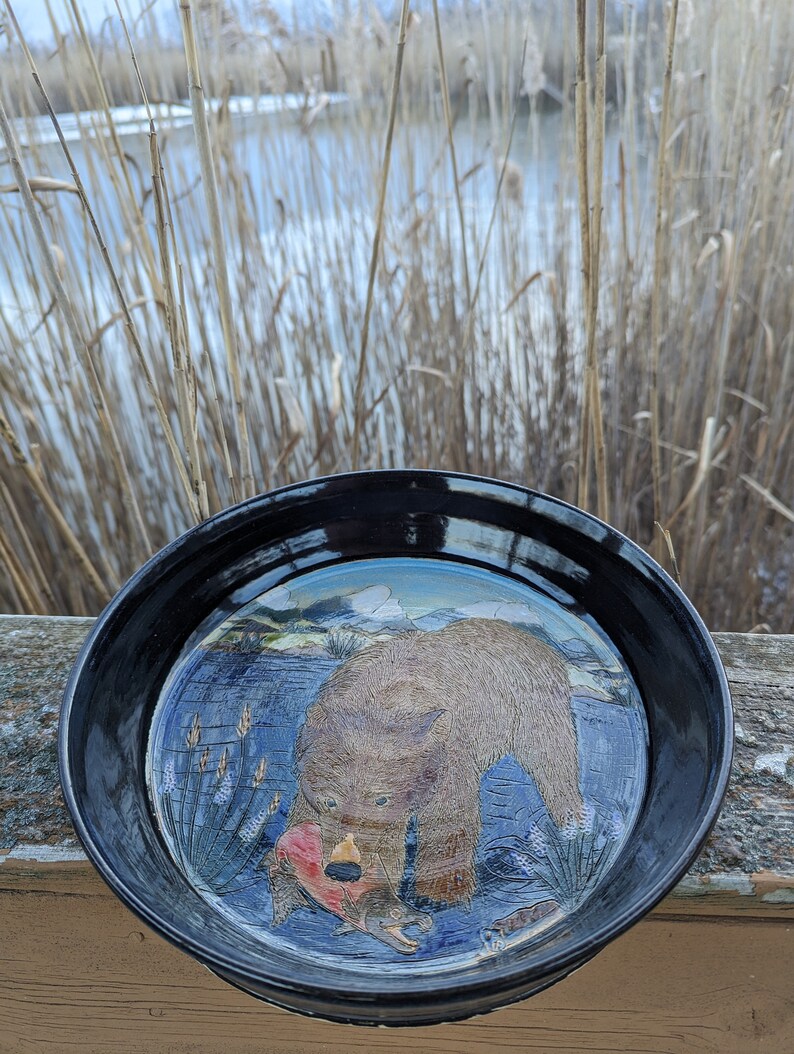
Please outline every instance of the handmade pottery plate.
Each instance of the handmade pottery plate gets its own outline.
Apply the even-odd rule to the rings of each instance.
[[[353,473],[299,484],[245,502],[199,525],[158,554],[127,583],[97,622],[74,668],[61,713],[60,756],[64,794],[85,849],[115,893],[147,923],[231,983],[285,1008],[357,1023],[418,1024],[464,1017],[522,998],[566,976],[649,910],[681,878],[700,850],[722,802],[731,762],[732,720],[726,681],[712,640],[683,594],[642,550],[597,519],[547,496],[493,480],[428,470]]]

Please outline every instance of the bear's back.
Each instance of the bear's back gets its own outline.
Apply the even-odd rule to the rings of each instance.
[[[464,721],[469,734],[475,735],[484,745],[494,738],[512,740],[512,734],[519,720],[537,716],[550,705],[569,706],[569,686],[566,666],[557,651],[528,632],[501,620],[476,618],[456,622],[433,634],[426,634],[416,642],[416,657],[421,667],[423,684],[439,694],[447,693],[449,707]]]
[[[449,711],[453,717],[448,746],[459,753],[477,756],[479,764],[509,752],[519,723],[529,720],[542,724],[542,715],[549,707],[563,709],[567,715],[570,699],[566,666],[556,650],[520,628],[501,620],[476,618],[456,621],[437,631],[405,633],[358,652],[339,667],[323,687],[321,700],[326,708],[362,713],[389,708],[400,712],[429,713],[435,710]]]

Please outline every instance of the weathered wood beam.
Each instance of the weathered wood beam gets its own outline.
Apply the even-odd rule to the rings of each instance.
[[[670,914],[759,913],[765,916],[794,915],[794,636],[719,634],[715,638],[728,674],[737,720],[736,750],[732,778],[723,812],[703,854],[686,878],[658,910]],[[5,856],[0,883],[8,882],[19,860],[28,874],[40,862],[42,877],[62,864],[88,866],[70,823],[59,790],[56,751],[58,707],[70,668],[92,623],[92,619],[0,616],[0,821],[0,860]]]

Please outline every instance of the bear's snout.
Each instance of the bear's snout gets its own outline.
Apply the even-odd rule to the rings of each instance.
[[[341,882],[353,882],[361,879],[362,871],[360,864],[361,855],[355,843],[354,835],[348,833],[332,850],[329,863],[324,870],[325,875],[330,879]]]
[[[359,864],[349,861],[339,861],[335,862],[330,862],[326,867],[324,872],[327,877],[333,880],[341,882],[353,882],[360,879],[362,872]]]

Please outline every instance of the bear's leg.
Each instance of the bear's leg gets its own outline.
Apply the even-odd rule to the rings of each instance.
[[[277,926],[282,924],[292,912],[298,908],[308,906],[308,902],[295,877],[291,874],[289,866],[285,866],[286,861],[279,867],[272,848],[263,857],[256,866],[257,871],[267,869],[269,873],[273,905],[273,925]],[[289,812],[287,829],[308,821],[316,821],[317,815],[299,788]]]
[[[292,867],[287,860],[279,861],[276,857],[275,851],[271,849],[265,856],[256,870],[267,868],[269,874],[272,902],[272,923],[274,927],[283,924],[291,913],[298,908],[310,906],[292,872]]]
[[[452,905],[469,903],[476,889],[475,854],[481,827],[479,807],[479,784],[476,780],[474,784],[476,796],[473,806],[456,799],[451,807],[446,798],[429,803],[419,816],[417,861],[416,866],[416,897],[426,897],[437,903],[445,902]]]
[[[579,787],[579,765],[577,737],[570,706],[569,692],[560,687],[557,692],[550,692],[543,710],[542,728],[526,718],[537,711],[539,706],[530,704],[523,708],[524,718],[514,734],[512,748],[514,757],[533,779],[557,827],[561,828],[572,819],[577,822],[582,816],[583,803]]]

